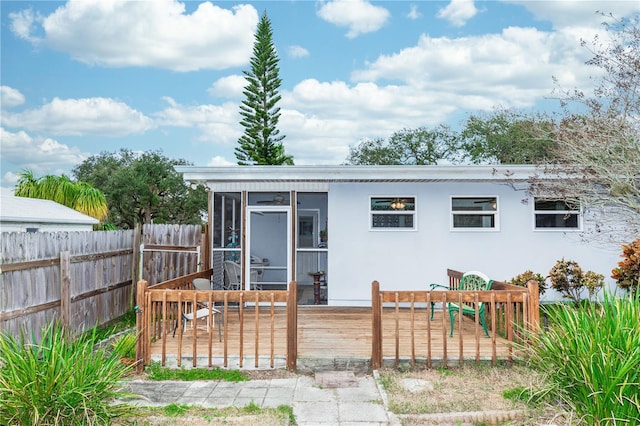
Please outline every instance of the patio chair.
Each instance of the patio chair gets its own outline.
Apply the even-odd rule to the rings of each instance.
[[[193,287],[197,290],[211,290],[211,282],[209,279],[203,278],[195,278],[192,282]]]
[[[242,285],[242,277],[241,268],[239,264],[235,262],[231,261],[224,261],[225,283],[228,290],[243,290]],[[259,284],[255,284],[258,282],[258,273],[256,270],[252,270],[250,274],[251,290],[262,290],[262,288]]]
[[[209,306],[197,309],[193,312],[182,312],[182,326],[184,330],[187,321],[196,321],[203,318],[207,318],[207,330],[212,326],[216,316],[222,313],[217,309],[211,306],[211,315],[209,315]],[[218,323],[219,341],[222,341],[221,334],[221,326],[220,321],[218,316]],[[173,336],[175,337],[176,332],[178,324],[177,320],[174,329]],[[196,325],[194,322],[193,324],[194,328]]]
[[[489,291],[493,282],[484,273],[477,271],[469,271],[464,273],[461,279],[457,290],[462,291]],[[457,303],[451,302],[447,302],[447,308],[450,318],[450,333],[449,337],[453,337],[455,314],[461,312],[464,314],[475,316],[475,307],[473,303],[463,303],[460,307]],[[485,311],[485,302],[478,302],[479,321],[485,333],[486,337],[490,337],[488,331],[486,324]],[[449,290],[449,287],[438,284],[430,284],[430,289],[443,288]],[[431,321],[433,318],[433,314],[435,302],[431,302]]]
[[[195,312],[195,317],[196,321],[203,318],[207,317],[207,327],[211,327],[215,319],[216,315],[222,313],[213,306],[211,312],[211,317],[209,317],[209,307],[207,302],[198,302],[199,307]],[[211,283],[209,279],[203,278],[197,278],[192,281],[192,285],[195,290],[207,291],[211,291]],[[194,321],[194,313],[192,312],[187,313],[183,312],[182,317],[183,329],[187,321]],[[221,327],[220,320],[221,316],[218,316],[218,325],[219,339],[221,342]],[[177,321],[174,330],[174,338],[177,328]]]

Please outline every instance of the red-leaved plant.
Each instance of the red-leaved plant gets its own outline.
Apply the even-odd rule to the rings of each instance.
[[[627,245],[622,245],[623,252],[621,256],[623,260],[618,262],[618,266],[612,270],[612,278],[616,280],[618,287],[633,293],[637,292],[640,287],[640,238]]]

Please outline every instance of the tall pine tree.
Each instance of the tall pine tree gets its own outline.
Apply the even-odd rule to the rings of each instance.
[[[250,61],[250,71],[243,71],[248,84],[243,92],[246,97],[239,108],[242,119],[240,123],[244,128],[244,134],[239,138],[235,153],[239,165],[293,165],[293,158],[285,154],[284,146],[281,142],[285,136],[281,135],[277,127],[280,115],[280,108],[275,106],[282,97],[277,93],[282,81],[279,77],[278,57],[272,41],[272,34],[271,25],[265,10],[258,25],[253,48],[253,55]]]

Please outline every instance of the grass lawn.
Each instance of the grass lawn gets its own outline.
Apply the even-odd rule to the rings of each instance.
[[[256,405],[250,404],[244,407],[208,408],[191,407],[183,405],[171,404],[165,407],[153,408],[144,407],[133,409],[131,415],[122,417],[111,423],[114,426],[171,426],[230,425],[263,425],[268,426],[295,425],[292,408],[287,406],[283,406],[275,408],[262,408]]]

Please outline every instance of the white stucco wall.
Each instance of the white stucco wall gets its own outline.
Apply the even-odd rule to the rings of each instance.
[[[620,247],[595,241],[588,244],[581,241],[579,231],[534,231],[533,226],[533,206],[524,191],[516,191],[508,185],[487,183],[444,183],[335,183],[330,186],[328,203],[330,240],[328,264],[329,305],[369,305],[371,297],[371,281],[378,280],[383,290],[400,289],[426,289],[429,283],[447,284],[446,268],[462,271],[480,270],[497,280],[507,280],[528,269],[546,275],[558,259],[576,260],[584,270],[592,270],[604,275],[608,285],[615,287],[610,275],[620,258]],[[451,195],[464,196],[497,196],[499,207],[499,231],[450,231],[450,199]],[[369,197],[376,195],[416,196],[417,231],[370,231]],[[547,291],[542,300],[558,298],[554,291]]]

